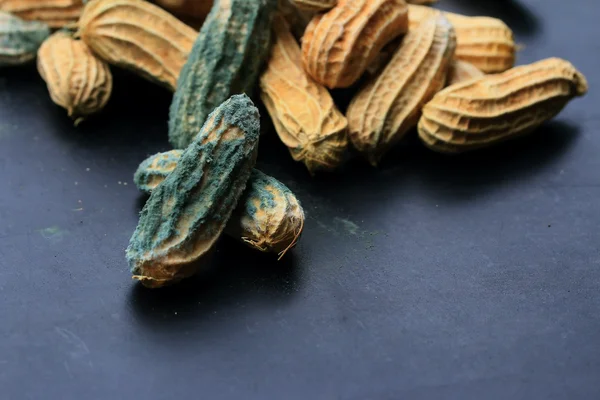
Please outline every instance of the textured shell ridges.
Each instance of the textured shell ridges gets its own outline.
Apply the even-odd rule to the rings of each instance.
[[[504,71],[514,66],[517,48],[515,44],[512,30],[502,21],[496,18],[488,17],[470,17],[448,12],[443,12],[444,16],[448,19],[455,29],[457,40],[457,45],[455,55],[457,59],[469,62],[485,73],[496,73]],[[415,29],[423,21],[436,15],[439,11],[430,7],[415,5],[409,5],[409,17],[410,29]]]
[[[110,64],[130,70],[149,80],[174,91],[180,72],[188,57],[197,35],[196,31],[159,7],[143,0],[92,0],[86,5],[79,23],[79,36],[92,48],[95,53]]]
[[[404,0],[339,0],[338,5],[326,13],[316,15],[308,25],[302,43],[303,61],[306,71],[318,82],[329,88],[342,88],[349,87],[357,81],[386,44],[400,35],[406,33],[408,26],[408,9]]]
[[[83,0],[0,0],[0,11],[8,12],[24,20],[33,21],[39,21],[45,23],[52,28],[61,28],[78,20],[83,8]]]
[[[59,31],[46,40],[40,48],[38,54],[37,66],[40,75],[46,83],[51,97],[54,102],[67,110],[69,116],[78,122],[85,117],[97,113],[103,109],[109,100],[112,92],[113,81],[109,66],[103,61],[96,57],[84,42],[72,38],[70,34]]]
[[[306,74],[302,67],[300,48],[291,33],[284,19],[278,15],[273,22],[274,42],[267,66],[260,79],[261,97],[270,115],[279,136],[295,160],[303,162],[311,172],[322,170],[332,170],[340,166],[344,161],[348,146],[346,118],[339,112],[326,88],[316,82]]]
[[[406,35],[401,45],[383,71],[364,86],[352,101],[347,112],[351,139],[355,147],[367,157],[371,164],[376,165],[388,149],[402,139],[406,133],[417,125],[422,106],[444,87],[448,70],[453,56],[456,43],[454,31],[451,25],[445,17],[439,13],[434,17],[429,19]]]
[[[437,94],[424,108],[418,128],[420,137],[427,146],[436,151],[448,153],[457,153],[488,146],[532,131],[544,122],[558,114],[570,100],[587,92],[587,83],[585,77],[569,62],[556,58],[551,58],[529,65],[516,67],[501,74],[489,75],[460,84],[450,86]]]

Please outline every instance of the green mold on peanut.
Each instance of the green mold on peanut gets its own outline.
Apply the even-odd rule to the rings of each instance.
[[[282,256],[295,245],[302,231],[305,219],[303,210],[296,196],[282,183],[274,178],[254,169],[251,174],[247,187],[225,229],[225,233],[234,238],[243,242],[251,248],[264,252],[276,253]],[[183,152],[179,149],[163,153],[159,153],[150,157],[141,163],[134,176],[134,181],[140,190],[150,193],[174,170]]]
[[[149,194],[161,183],[165,180],[170,173],[174,170],[183,153],[183,150],[174,150],[156,154],[148,158],[140,164],[134,175],[134,182],[140,190]]]
[[[270,51],[271,25],[272,17],[277,5],[277,0],[216,0],[200,31],[189,57],[180,74],[170,111],[169,128],[169,141],[175,149],[185,149],[197,133],[208,115],[216,107],[232,95],[244,93],[251,95],[256,84],[262,66]]]
[[[37,52],[42,43],[50,36],[50,28],[45,23],[34,21],[25,21],[11,14],[4,12],[0,12],[0,67],[18,65],[24,64],[32,61],[36,58]]]
[[[175,168],[162,183],[155,188],[140,215],[139,224],[130,241],[127,256],[134,277],[147,287],[161,287],[193,275],[198,267],[196,261],[209,251],[222,232],[245,188],[255,162],[260,131],[258,110],[246,95],[235,95],[212,112],[199,133],[181,156]]]

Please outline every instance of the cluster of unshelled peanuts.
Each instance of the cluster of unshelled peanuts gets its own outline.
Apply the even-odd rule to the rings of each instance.
[[[295,160],[304,163],[311,174],[339,169],[353,154],[359,154],[376,166],[389,150],[416,129],[422,142],[435,152],[458,153],[478,149],[529,133],[560,112],[571,99],[587,92],[586,78],[568,61],[552,57],[529,65],[514,67],[517,49],[511,29],[502,21],[492,17],[469,17],[441,11],[423,4],[433,1],[421,0],[155,0],[158,5],[141,0],[0,0],[0,66],[23,64],[35,60],[53,101],[66,109],[76,123],[102,110],[112,94],[111,66],[125,68],[174,92],[169,118],[168,138],[174,150],[152,156],[141,164],[133,179],[141,190],[151,193],[126,253],[135,278],[150,287],[160,287],[193,275],[222,232],[258,250],[283,255],[298,242],[304,223],[304,213],[295,195],[282,183],[254,169],[260,131],[260,118],[252,99],[262,101],[279,136]],[[350,88],[353,98],[345,111],[338,108],[331,93],[337,88]]]

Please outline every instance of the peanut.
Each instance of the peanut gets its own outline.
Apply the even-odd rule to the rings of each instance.
[[[260,78],[261,97],[271,117],[279,136],[295,160],[304,162],[311,173],[320,170],[334,170],[344,161],[348,146],[346,118],[338,111],[328,91],[309,77],[302,67],[300,48],[294,39],[283,17],[279,15],[274,20],[273,27],[275,40],[266,69]]]
[[[281,257],[291,248],[295,245],[302,231],[304,223],[304,213],[297,198],[285,185],[274,178],[254,169],[249,179],[247,187],[225,229],[226,234],[241,241],[251,248],[264,252],[279,253]],[[178,150],[155,154],[142,162],[134,176],[134,182],[140,190],[149,193],[162,183],[175,168],[184,151]]]
[[[308,25],[302,43],[303,61],[305,69],[313,79],[329,88],[340,88],[349,87],[357,81],[377,56],[380,51],[387,43],[407,31],[408,27],[408,9],[404,0],[339,0],[337,6],[326,13],[316,15]]]
[[[444,16],[438,13],[436,16],[427,20],[406,35],[401,45],[380,75],[373,78],[359,91],[352,101],[347,112],[350,136],[355,147],[366,156],[372,165],[376,165],[387,150],[403,138],[409,130],[417,125],[423,105],[445,86],[446,77],[454,52],[456,41],[453,28]]]
[[[191,51],[197,32],[157,6],[143,0],[93,0],[86,5],[80,20],[78,36],[101,58],[110,64],[130,70],[149,80],[157,83],[173,91],[175,90],[179,74]]]
[[[25,21],[8,13],[0,11],[0,67],[25,64],[34,60],[36,56],[38,49],[44,40],[46,40],[50,33],[49,27],[44,23],[33,21]]]
[[[84,42],[72,38],[70,34],[60,31],[49,37],[39,49],[37,65],[39,73],[46,83],[51,97],[54,102],[67,110],[69,117],[73,118],[77,124],[90,115],[100,112],[108,101],[112,92],[113,81],[111,73],[107,64],[95,56]]]
[[[245,187],[255,162],[259,135],[259,112],[246,95],[235,95],[213,111],[194,140],[183,153],[175,168],[162,183],[155,188],[141,213],[139,224],[130,241],[126,254],[135,278],[147,287],[160,287],[193,275],[198,265],[193,263],[209,251],[223,231]]]
[[[512,67],[515,61],[516,46],[514,42],[513,34],[509,27],[499,19],[488,17],[469,17],[444,11],[445,15],[455,28],[457,43],[455,57],[460,60],[466,61],[472,64],[484,73],[493,73],[502,72]],[[409,5],[409,17],[410,29],[416,28],[422,21],[435,15],[441,11],[425,6]]]
[[[169,125],[169,141],[174,148],[183,149],[192,141],[210,112],[233,94],[246,93],[252,96],[262,67],[269,53],[271,41],[271,21],[277,5],[277,0],[216,0],[212,9],[197,37],[191,53],[182,71],[170,110]]]
[[[438,152],[457,153],[489,146],[505,140],[521,136],[534,130],[544,122],[556,116],[572,98],[586,94],[588,88],[586,79],[573,65],[563,59],[551,58],[533,64],[517,67],[500,74],[488,75],[446,88],[440,92],[424,107],[422,116],[418,126],[419,136],[428,147]]]
[[[80,16],[83,6],[83,0],[0,0],[0,11],[5,11],[25,20],[43,22],[52,28],[61,28],[77,21]]]

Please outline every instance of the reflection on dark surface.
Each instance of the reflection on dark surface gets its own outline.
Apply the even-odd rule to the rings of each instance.
[[[129,297],[130,305],[140,322],[152,326],[159,325],[167,329],[170,325],[162,325],[169,320],[182,322],[188,318],[201,319],[203,315],[213,313],[224,308],[234,308],[240,304],[252,301],[265,301],[277,305],[290,299],[300,289],[301,271],[295,261],[293,252],[289,252],[280,262],[274,254],[263,254],[247,248],[229,237],[222,237],[215,250],[201,261],[205,264],[197,275],[173,286],[156,290],[148,289],[139,284],[133,285]]]

